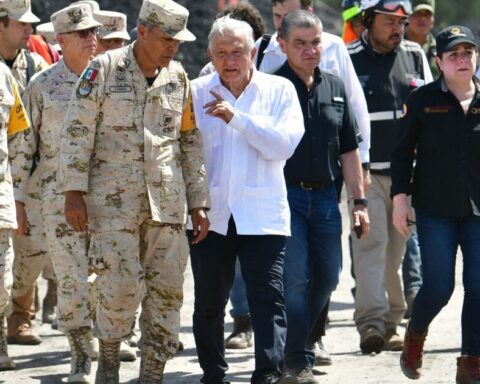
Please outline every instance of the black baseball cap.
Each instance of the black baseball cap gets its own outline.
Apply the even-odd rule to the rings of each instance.
[[[477,41],[474,35],[470,29],[464,26],[454,25],[455,26],[450,26],[442,30],[436,37],[436,41],[437,55],[441,55],[442,53],[450,51],[455,46],[461,43],[467,43],[472,45],[478,48],[479,46]]]

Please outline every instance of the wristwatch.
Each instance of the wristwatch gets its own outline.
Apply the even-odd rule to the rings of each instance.
[[[361,206],[367,207],[368,205],[368,200],[365,198],[360,198],[358,199],[354,199],[353,202],[354,206],[359,205],[363,205]]]

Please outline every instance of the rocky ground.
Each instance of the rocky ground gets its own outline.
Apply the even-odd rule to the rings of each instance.
[[[353,321],[353,300],[350,289],[354,285],[350,273],[350,261],[348,255],[346,237],[348,222],[344,219],[344,266],[339,286],[333,295],[330,316],[330,327],[324,340],[327,349],[332,353],[333,365],[326,367],[317,367],[315,372],[321,384],[403,384],[410,383],[401,373],[398,363],[400,352],[383,352],[377,355],[362,355],[358,347],[359,339]],[[52,384],[65,383],[69,369],[69,357],[66,338],[59,332],[52,330],[49,325],[36,322],[35,328],[41,335],[44,341],[40,346],[9,346],[10,353],[17,364],[17,371],[0,372],[0,383],[11,384]],[[456,358],[459,354],[460,336],[460,314],[463,295],[461,284],[461,262],[459,257],[457,268],[457,284],[453,297],[448,305],[435,320],[430,329],[426,345],[424,377],[419,380],[418,384],[455,384]],[[182,323],[181,338],[186,348],[167,364],[164,384],[189,384],[200,383],[201,371],[198,364],[192,332],[193,292],[192,274],[188,268],[186,274],[184,306],[182,310]],[[241,351],[228,351],[227,356],[230,367],[227,378],[233,383],[249,383],[249,377],[254,366],[253,349]],[[131,363],[122,363],[120,383],[134,384],[138,375],[139,361]],[[231,330],[231,318],[227,315],[226,336]],[[45,291],[45,284],[42,280],[41,290]],[[399,331],[403,335],[405,322]],[[347,214],[342,204],[343,214]],[[97,368],[94,362],[93,371]]]

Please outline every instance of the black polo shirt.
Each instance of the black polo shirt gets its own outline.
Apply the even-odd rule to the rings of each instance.
[[[289,66],[287,61],[275,74],[289,79],[296,88],[302,109],[305,127],[305,133],[291,158],[287,160],[284,170],[286,182],[321,182],[326,183],[333,182],[340,173],[339,155],[355,150],[358,146],[357,137],[358,128],[351,108],[347,98],[343,82],[339,77],[316,69],[314,75],[314,84],[309,91],[304,83]]]
[[[476,80],[476,91],[469,110],[466,116],[457,98],[447,89],[442,77],[434,82],[418,89],[411,94],[406,104],[404,117],[400,121],[400,129],[396,145],[392,153],[391,170],[392,181],[391,196],[401,193],[412,194],[412,206],[433,215],[460,218],[473,214],[472,203],[480,210],[480,86]],[[413,170],[413,163],[416,152],[416,164]]]

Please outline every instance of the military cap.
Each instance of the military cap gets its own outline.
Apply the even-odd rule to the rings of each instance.
[[[436,37],[436,41],[437,55],[441,55],[442,53],[447,52],[451,50],[457,45],[461,43],[465,43],[470,44],[478,48],[479,46],[477,41],[471,30],[467,27],[454,25],[446,28],[441,31]]]
[[[424,10],[431,12],[433,15],[435,12],[435,0],[412,0],[413,12],[413,13],[418,12]]]
[[[161,31],[172,38],[183,41],[194,41],[196,38],[186,27],[189,14],[188,10],[172,0],[143,0],[139,16],[139,19],[155,26],[158,26]]]
[[[103,25],[99,28],[98,35],[101,39],[115,39],[117,38],[126,40],[130,40],[130,36],[127,31],[127,18],[125,14],[118,12],[100,10],[93,13],[93,18]]]
[[[31,8],[31,4],[30,0],[0,0],[0,17],[4,17],[7,16],[12,19],[25,23],[36,23],[40,21],[38,17],[32,13]]]
[[[49,44],[56,44],[56,41],[55,37],[53,24],[50,22],[46,23],[45,23],[37,25],[35,29],[37,34],[42,35],[46,40]]]
[[[85,4],[89,5],[92,11],[92,13],[96,12],[100,10],[100,7],[97,1],[91,0],[79,0],[81,1],[77,1],[70,4],[70,6],[72,5]]]
[[[94,19],[91,9],[87,4],[78,4],[76,5],[71,5],[58,11],[51,15],[51,21],[54,27],[55,34],[79,31],[102,25]]]

